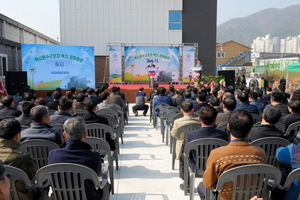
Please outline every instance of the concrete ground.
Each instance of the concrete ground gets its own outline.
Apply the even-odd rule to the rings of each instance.
[[[183,191],[179,189],[179,186],[182,181],[179,177],[179,171],[178,169],[179,163],[176,159],[175,170],[172,170],[171,161],[170,147],[163,143],[161,137],[160,130],[155,130],[149,120],[149,111],[146,117],[142,116],[142,111],[139,111],[139,116],[136,116],[132,113],[131,104],[130,109],[129,123],[125,126],[124,143],[120,145],[119,166],[119,170],[115,172],[115,194],[110,196],[110,200],[180,200],[189,199],[189,196],[185,196]],[[196,191],[195,195],[195,199],[200,199]],[[200,180],[198,179],[195,184],[197,186]]]

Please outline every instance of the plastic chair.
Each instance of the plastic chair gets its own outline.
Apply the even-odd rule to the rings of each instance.
[[[170,135],[170,128],[171,120],[173,117],[175,115],[181,112],[178,110],[172,110],[166,114],[163,119],[165,130],[162,135],[162,140],[164,143],[164,138],[166,134],[166,145],[168,145],[169,139],[171,136]],[[171,143],[171,139],[170,138],[170,143]]]
[[[109,173],[110,182],[111,184],[112,194],[114,194],[114,173],[113,164],[114,152],[110,150],[110,147],[108,143],[102,139],[100,138],[91,137],[87,137],[85,141],[87,143],[91,146],[93,151],[97,151],[101,156],[107,156]]]
[[[95,123],[91,123],[93,124],[87,124],[87,128],[88,136],[93,137],[100,138],[106,141],[106,133],[110,133],[110,134],[112,138],[115,142],[116,145],[118,145],[117,137],[115,135],[114,137],[113,131],[111,127],[103,124]],[[114,151],[114,158],[117,170],[119,169],[118,166],[118,149],[117,147]]]
[[[161,124],[160,128],[162,137],[162,142],[164,142],[165,128],[166,123],[165,120],[166,116],[171,112],[176,111],[174,112],[179,112],[179,109],[175,107],[169,106],[167,107],[163,107],[160,111],[159,115],[160,121],[160,126]]]
[[[118,114],[115,110],[102,108],[103,109],[101,109],[97,111],[96,110],[96,114],[101,116],[104,115],[108,115],[113,116],[117,121],[118,119]]]
[[[262,117],[258,114],[253,113],[249,113],[252,115],[253,119],[253,124],[257,123],[258,122],[262,121]]]
[[[51,109],[49,109],[48,112],[50,116],[54,114],[54,112],[58,111],[57,110]]]
[[[185,150],[183,155],[184,157],[184,189],[185,195],[187,195],[188,185],[189,183],[190,195],[190,199],[194,199],[195,177],[199,177],[202,178],[205,170],[206,168],[206,162],[209,156],[210,152],[214,149],[219,147],[228,145],[228,142],[224,140],[216,138],[201,138],[203,139],[198,139],[190,142],[186,145]],[[191,151],[195,151],[195,155],[196,165],[195,172],[193,172],[189,166],[189,162],[190,156]]]
[[[300,168],[299,168],[297,169],[296,169],[289,173],[289,174],[286,180],[284,185],[282,187],[282,185],[278,187],[282,190],[286,190],[285,191],[289,190],[290,187],[293,182],[294,181],[300,179]],[[297,200],[300,200],[300,194],[298,194]]]
[[[81,117],[86,115],[88,112],[85,110],[81,109],[77,109],[76,112],[77,115]]]
[[[297,122],[290,124],[285,132],[285,135],[283,135],[287,138],[290,138],[294,136],[294,134],[296,134],[300,129],[300,121],[298,122]]]
[[[279,130],[281,130],[284,134],[285,132],[285,127],[283,123],[279,122],[278,121],[275,125],[275,127]]]
[[[51,125],[53,127],[51,128],[57,130],[58,133],[61,138],[61,141],[65,141],[65,138],[63,136],[64,129],[63,128],[63,124],[55,124]]]
[[[19,150],[25,152],[29,152],[35,163],[37,167],[37,169],[39,169],[47,165],[48,163],[48,155],[51,150],[55,149],[59,149],[60,147],[59,145],[51,141],[43,139],[29,139],[31,140],[26,140],[21,143],[20,142]]]
[[[201,128],[201,126],[200,122],[198,123],[190,123],[179,127],[177,131],[177,136],[174,141],[173,145],[172,156],[172,170],[174,170],[176,155],[176,143],[178,137],[179,139],[181,134],[185,134],[185,135],[189,132],[195,130],[197,130]]]
[[[109,124],[109,126],[113,128],[114,133],[116,133],[117,137],[118,145],[119,143],[119,138],[121,138],[121,142],[123,145],[123,134],[120,129],[120,126],[118,122],[115,118],[110,115],[103,114],[102,116],[101,114],[101,116],[106,118]],[[118,146],[118,153],[119,151],[119,144]]]
[[[277,161],[276,156],[276,149],[280,147],[285,147],[289,145],[291,143],[287,140],[282,138],[276,137],[264,137],[266,138],[262,138],[252,141],[251,144],[262,148],[265,151],[266,155],[266,164],[268,164],[279,168],[280,167],[280,163]]]
[[[216,191],[221,192],[225,183],[232,182],[231,193],[231,200],[242,199],[250,199],[256,195],[266,200],[270,199],[269,198],[269,192],[270,188],[268,188],[268,181],[274,181],[274,185],[273,188],[280,184],[281,175],[281,171],[277,168],[273,166],[265,164],[247,164],[230,169],[221,174],[219,178],[215,189],[213,190]],[[210,195],[212,190],[206,188],[206,193],[205,198],[210,200]]]
[[[160,110],[164,108],[164,107],[168,107],[171,105],[164,103],[160,103],[162,104],[159,104],[152,108],[153,109],[152,112],[153,123],[153,127],[157,129],[158,125],[157,123],[158,119],[158,118],[155,113],[155,110],[159,109]]]
[[[99,178],[95,171],[85,166],[77,164],[71,163],[58,163],[54,164],[48,165],[38,170],[36,174],[37,183],[42,192],[42,199],[49,199],[48,193],[49,192],[43,189],[43,182],[47,180],[50,184],[53,193],[54,199],[58,199],[62,200],[63,199],[68,200],[66,199],[79,200],[87,200],[85,188],[85,180],[89,180],[92,181],[96,189],[100,188],[104,188],[107,182],[107,170],[102,172],[102,178]],[[109,194],[105,193],[106,198],[109,199]]]
[[[22,170],[18,168],[12,166],[6,165],[6,172],[10,181],[10,192],[11,198],[9,199],[18,200],[19,200],[19,197],[16,188],[16,181],[22,181],[26,187],[28,191],[36,190],[35,189],[32,185],[26,173]]]

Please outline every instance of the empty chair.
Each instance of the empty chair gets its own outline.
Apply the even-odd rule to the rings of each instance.
[[[270,199],[269,198],[269,194],[268,181],[274,181],[273,188],[278,186],[280,184],[281,176],[281,171],[277,168],[273,166],[265,164],[247,164],[249,165],[244,165],[230,169],[221,174],[218,180],[216,187],[214,191],[223,192],[229,188],[223,188],[226,183],[231,183],[230,188],[232,192],[228,193],[231,194],[231,198],[228,198],[228,200],[245,199],[250,199],[256,195],[266,200]],[[210,199],[211,190],[206,189],[206,193],[205,198]]]
[[[170,130],[171,132],[170,128],[171,120],[173,117],[175,115],[181,112],[178,110],[172,110],[166,114],[163,119],[165,130],[162,134],[162,142],[164,142],[164,137],[166,134],[166,144],[167,146],[169,141],[170,135]]]
[[[166,124],[165,119],[167,115],[171,112],[175,111],[179,112],[179,109],[176,107],[169,106],[167,107],[163,107],[160,111],[159,115],[160,121],[160,127],[162,138],[162,142],[164,142],[165,126]]]
[[[199,177],[202,178],[205,170],[206,168],[206,162],[209,155],[212,150],[221,146],[224,146],[228,145],[228,142],[224,140],[216,138],[203,138],[201,139],[193,140],[186,145],[184,153],[184,188],[185,196],[187,193],[188,185],[189,183],[190,193],[190,199],[193,199],[194,193],[195,177]],[[189,163],[190,155],[191,151],[195,151],[195,155],[196,165],[195,171],[194,173],[190,167],[189,168]]]
[[[32,187],[32,185],[26,173],[22,170],[18,168],[12,166],[6,165],[6,172],[10,180],[10,191],[11,199],[15,200],[19,200],[19,197],[16,188],[16,181],[22,181],[26,187],[28,191],[32,191],[36,188]]]
[[[185,138],[187,133],[191,131],[200,129],[201,128],[201,124],[199,123],[189,123],[191,124],[184,125],[178,128],[177,132],[177,136],[174,141],[173,145],[172,156],[172,169],[174,169],[175,164],[176,152],[176,148],[179,148],[181,149],[180,146],[181,145],[183,145],[183,141]],[[176,147],[177,145],[177,141],[178,137],[181,141],[178,145],[179,145],[178,147]]]
[[[261,138],[251,142],[251,144],[256,146],[260,147],[265,150],[266,156],[266,164],[268,164],[276,167],[280,167],[280,163],[277,161],[276,156],[276,149],[280,147],[285,147],[289,145],[291,143],[287,140],[282,138],[276,137],[264,137],[266,138]]]
[[[112,139],[114,140],[116,145],[118,145],[117,137],[115,135],[114,137],[113,131],[111,127],[103,124],[93,123],[91,124],[87,124],[87,128],[88,136],[93,137],[101,138],[102,139],[106,141],[106,133],[108,133],[110,134]],[[118,149],[117,147],[114,151],[114,157],[117,171],[118,169]]]
[[[120,137],[121,138],[121,142],[123,145],[123,134],[120,126],[117,120],[115,119],[110,115],[103,114],[102,116],[101,114],[101,116],[106,118],[109,124],[109,126],[113,128],[114,133],[116,133],[117,139],[118,142]],[[119,148],[119,144],[118,147]],[[119,153],[119,149],[118,150]]]
[[[89,180],[94,184],[95,189],[102,188],[107,184],[107,170],[102,171],[102,178],[99,178],[95,171],[85,166],[77,164],[71,163],[59,163],[48,165],[38,170],[36,174],[37,183],[42,192],[42,199],[49,199],[48,191],[43,188],[43,181],[49,181],[52,191],[52,195],[54,199],[65,200],[70,200],[68,199],[77,200],[87,200],[87,195],[85,185],[85,180]],[[107,190],[104,190],[105,194],[105,199],[109,199],[109,194]]]
[[[21,143],[20,142],[19,150],[25,152],[29,152],[35,163],[38,169],[48,164],[48,155],[51,150],[55,149],[59,149],[60,147],[59,145],[53,142],[48,140],[38,139],[29,139],[31,140],[26,140]]]
[[[91,137],[87,137],[85,141],[87,143],[91,146],[93,151],[97,151],[102,157],[107,155],[109,174],[110,182],[111,184],[112,194],[114,194],[114,173],[113,164],[114,152],[110,150],[110,147],[108,143],[102,139],[100,138]]]

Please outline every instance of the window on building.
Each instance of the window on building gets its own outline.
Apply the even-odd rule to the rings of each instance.
[[[217,58],[225,58],[225,52],[217,52]]]
[[[181,11],[169,11],[169,30],[181,30],[182,28],[182,15]]]

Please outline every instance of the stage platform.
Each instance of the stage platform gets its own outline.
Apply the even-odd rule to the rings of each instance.
[[[135,93],[138,92],[139,87],[143,87],[144,88],[144,92],[146,93],[148,98],[150,97],[150,93],[153,89],[151,86],[150,88],[148,84],[111,84],[110,82],[109,87],[109,89],[114,86],[119,87],[121,88],[120,92],[124,93],[125,95],[126,100],[128,100],[130,104],[131,103],[135,103]],[[185,85],[181,84],[175,84],[173,85],[176,90],[178,88],[185,89]],[[159,87],[165,87],[168,92],[169,86],[171,84],[159,84]]]
[[[143,87],[144,89],[144,91],[149,99],[150,92],[154,89],[151,86],[150,88],[148,84],[113,84],[109,83],[109,87],[107,91],[110,92],[110,88],[114,86],[120,87],[121,89],[120,93],[121,92],[125,94],[125,98],[130,102],[128,103],[135,103],[135,93],[138,92],[139,87]],[[53,93],[53,90],[36,90],[36,96],[44,98],[46,98],[46,92],[48,91],[52,91]],[[172,84],[175,88],[176,89],[178,88],[185,89],[185,85],[183,84]],[[160,87],[165,87],[168,92],[169,86],[171,84],[159,84]],[[62,90],[63,95],[65,95],[66,91],[67,90]],[[81,91],[77,89],[76,94],[77,94]]]

